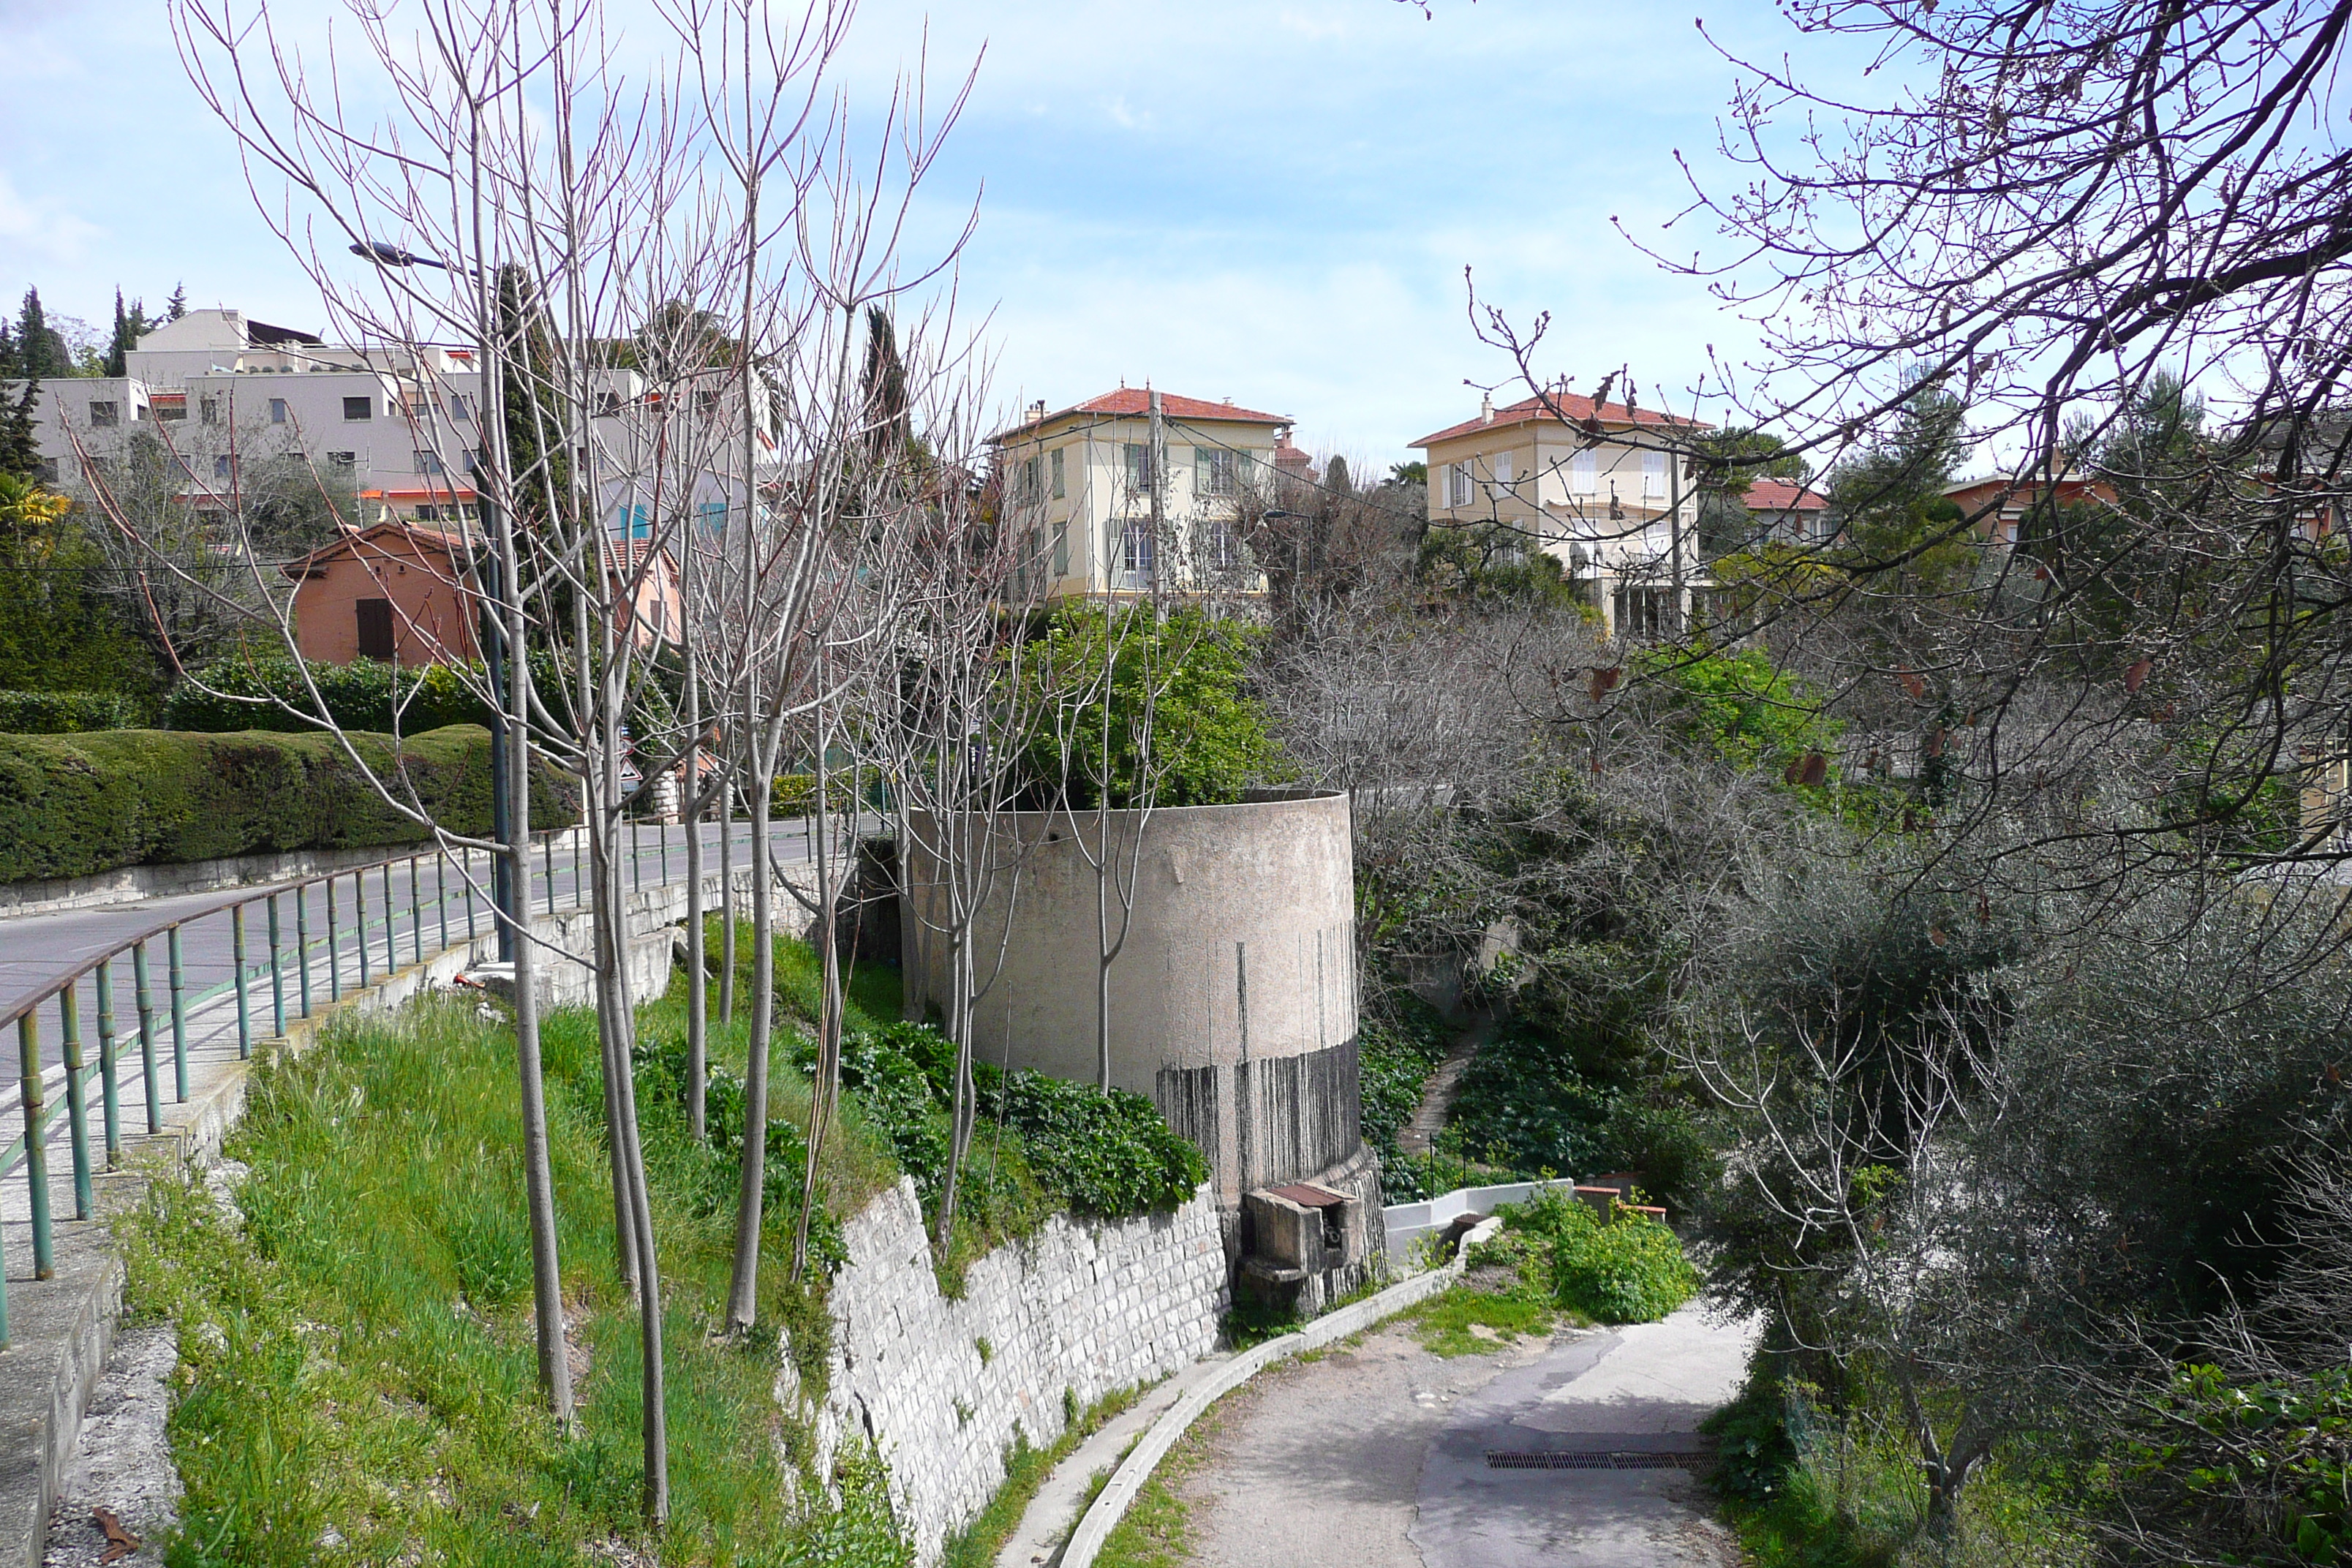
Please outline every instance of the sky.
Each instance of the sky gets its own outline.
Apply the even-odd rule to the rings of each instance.
[[[960,258],[959,298],[967,317],[985,311],[997,405],[1070,404],[1126,382],[1292,416],[1302,444],[1382,472],[1416,437],[1476,413],[1480,384],[1505,381],[1512,366],[1472,331],[1465,279],[1520,321],[1550,312],[1543,370],[1589,390],[1604,372],[1628,365],[1648,405],[1688,406],[1709,345],[1734,356],[1754,342],[1753,327],[1717,308],[1699,281],[1664,272],[1612,226],[1683,254],[1720,244],[1704,219],[1661,230],[1690,196],[1676,149],[1721,185],[1738,178],[1714,151],[1735,73],[1698,33],[1691,8],[1583,0],[1357,0],[922,4],[867,0],[840,65],[852,102],[878,103],[897,73],[926,59],[935,91],[980,61],[971,98],[928,185],[929,231],[941,232],[976,199],[980,226]],[[37,285],[47,308],[105,326],[118,285],[155,310],[179,283],[193,305],[232,305],[265,321],[318,331],[325,317],[315,289],[257,216],[233,142],[188,86],[160,0],[0,0],[0,47],[11,85],[0,100],[0,302]],[[1710,33],[1737,51],[1768,58],[1801,44],[1764,0],[1696,0]],[[289,9],[324,14],[335,0],[304,0]]]

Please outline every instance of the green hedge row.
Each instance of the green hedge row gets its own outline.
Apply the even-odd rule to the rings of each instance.
[[[124,729],[139,722],[142,716],[139,704],[128,697],[114,692],[0,690],[0,734],[65,734]]]
[[[346,730],[416,735],[455,724],[488,724],[488,712],[467,681],[480,678],[478,666],[466,671],[438,664],[408,669],[373,658],[359,658],[347,665],[311,662],[307,673],[337,726]],[[164,729],[204,732],[265,731],[297,733],[313,731],[318,726],[269,702],[236,699],[276,699],[307,713],[314,710],[302,664],[289,657],[232,656],[199,668],[165,699],[162,718]]]
[[[0,735],[0,882],[82,876],[132,864],[194,861],[256,852],[400,845],[429,837],[386,804],[329,734],[211,734],[127,730],[77,735]],[[383,777],[402,781],[425,813],[453,831],[480,835],[491,825],[488,733],[477,726],[456,726],[404,738],[395,762],[391,736],[354,734],[353,746]],[[558,769],[534,764],[530,818],[540,827],[575,821],[580,810],[575,782]]]

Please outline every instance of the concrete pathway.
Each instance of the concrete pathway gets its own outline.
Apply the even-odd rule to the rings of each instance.
[[[1745,1327],[1711,1325],[1695,1306],[1657,1325],[1575,1333],[1500,1348],[1490,1355],[1442,1359],[1422,1350],[1411,1323],[1395,1323],[1319,1362],[1274,1369],[1212,1414],[1211,1458],[1178,1488],[1192,1504],[1199,1564],[1206,1568],[1725,1568],[1738,1559],[1695,1479],[1668,1458],[1646,1458],[1655,1468],[1491,1468],[1486,1456],[1625,1451],[1654,1456],[1700,1449],[1696,1424],[1738,1390],[1753,1337]]]
[[[1397,1142],[1401,1153],[1416,1156],[1430,1152],[1444,1128],[1448,1111],[1457,1094],[1460,1081],[1476,1053],[1492,1035],[1496,1020],[1489,1015],[1477,1015],[1459,1032],[1444,1058],[1425,1082],[1422,1097],[1407,1124],[1399,1130]]]

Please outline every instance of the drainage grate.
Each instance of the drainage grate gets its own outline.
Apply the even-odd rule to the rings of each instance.
[[[1489,1469],[1526,1469],[1563,1470],[1597,1469],[1625,1470],[1675,1468],[1695,1473],[1714,1468],[1717,1457],[1710,1453],[1610,1450],[1606,1451],[1486,1451],[1484,1458]]]

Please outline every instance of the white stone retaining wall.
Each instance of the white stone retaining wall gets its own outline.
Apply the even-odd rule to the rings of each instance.
[[[1017,1426],[1034,1446],[1047,1445],[1064,1430],[1066,1389],[1082,1408],[1116,1388],[1164,1378],[1213,1349],[1230,1295],[1217,1211],[1208,1185],[1174,1211],[1110,1223],[1052,1216],[1039,1233],[971,1264],[962,1300],[947,1300],[938,1289],[915,1185],[906,1179],[844,1226],[849,1258],[831,1287],[835,1344],[828,1397],[814,1415],[823,1456],[845,1436],[871,1436],[890,1466],[893,1506],[926,1567],[938,1562],[944,1541],[983,1506],[1004,1479],[1003,1457]],[[798,1380],[788,1361],[776,1393],[787,1410],[800,1404]]]

